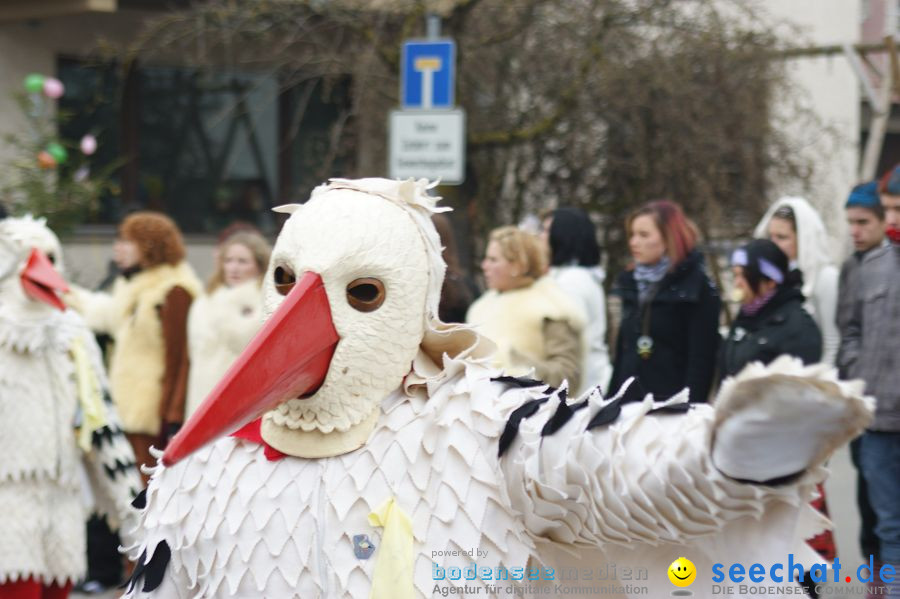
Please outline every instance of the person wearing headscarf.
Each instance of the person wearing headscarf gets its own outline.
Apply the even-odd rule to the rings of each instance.
[[[698,232],[677,203],[664,200],[646,204],[630,215],[626,222],[626,231],[635,267],[620,274],[611,292],[622,297],[622,311],[610,388],[616,390],[631,377],[637,377],[644,389],[660,400],[670,397],[688,387],[691,402],[706,402],[713,383],[719,342],[718,324],[721,301],[717,289],[705,271],[703,256],[696,248]]]
[[[804,306],[813,318],[821,331],[823,341],[822,360],[829,364],[835,364],[840,338],[836,322],[839,271],[830,259],[831,241],[821,217],[814,207],[803,197],[782,197],[770,207],[755,229],[753,237],[769,239],[778,245],[788,257],[791,269],[798,269],[802,275],[802,291],[805,298]]]
[[[582,391],[599,386],[605,394],[611,373],[611,365],[606,341],[607,327],[606,302],[603,287],[605,273],[600,264],[600,251],[594,226],[587,214],[575,207],[559,207],[543,218],[541,235],[549,250],[550,262],[549,274],[566,294],[580,306],[586,317],[585,335],[587,346],[582,366]]]

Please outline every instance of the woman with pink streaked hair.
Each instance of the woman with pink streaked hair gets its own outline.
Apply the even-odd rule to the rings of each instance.
[[[667,398],[687,387],[690,391],[690,402],[706,402],[713,382],[719,341],[718,324],[721,302],[718,291],[705,271],[703,256],[696,248],[697,230],[676,203],[665,199],[646,204],[631,214],[626,221],[626,230],[633,266],[618,276],[612,292],[621,297],[622,309],[610,390],[614,391],[630,377],[637,377],[643,388],[658,400]]]

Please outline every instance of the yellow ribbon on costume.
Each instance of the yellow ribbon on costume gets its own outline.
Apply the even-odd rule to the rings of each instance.
[[[82,421],[78,436],[78,444],[81,449],[86,452],[90,451],[92,434],[107,424],[99,381],[91,365],[82,339],[78,337],[73,340],[70,350],[73,358],[75,369],[75,378],[78,397],[82,412]]]
[[[380,526],[384,528],[374,573],[370,599],[415,599],[413,579],[413,539],[411,519],[395,501],[392,497],[368,516],[369,523],[374,526]]]

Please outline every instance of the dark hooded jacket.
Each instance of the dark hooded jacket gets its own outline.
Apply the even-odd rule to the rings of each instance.
[[[750,362],[757,361],[767,364],[779,356],[786,354],[800,358],[805,365],[820,361],[822,354],[822,338],[820,330],[811,316],[803,307],[804,296],[798,287],[779,287],[775,294],[759,312],[752,316],[740,313],[735,320],[723,345],[719,362],[721,379],[736,374]]]
[[[651,300],[643,305],[639,303],[637,285],[632,271],[622,272],[611,291],[622,298],[622,318],[616,345],[616,354],[609,391],[612,395],[629,377],[636,376],[645,390],[654,394],[656,399],[668,398],[685,388],[690,388],[690,402],[706,402],[714,378],[719,341],[718,325],[721,300],[717,290],[705,271],[702,255],[695,249],[657,284]],[[649,357],[643,359],[637,352],[638,339],[644,334],[645,317],[647,324],[647,336],[653,340],[653,349]]]

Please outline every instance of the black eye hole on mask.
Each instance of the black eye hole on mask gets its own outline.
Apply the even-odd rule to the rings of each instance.
[[[369,277],[357,279],[348,284],[346,291],[347,300],[351,307],[362,312],[371,312],[376,310],[384,303],[386,296],[386,292],[383,284],[380,280]]]
[[[276,289],[279,294],[285,296],[292,290],[296,282],[296,276],[290,267],[282,265],[275,267],[273,277]]]

